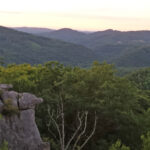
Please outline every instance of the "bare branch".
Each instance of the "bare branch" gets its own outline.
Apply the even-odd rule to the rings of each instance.
[[[80,150],[84,147],[94,134],[96,129],[97,121],[97,116],[95,111],[95,119],[93,129],[91,133],[80,147]]]
[[[84,127],[83,131],[78,135],[77,139],[74,144],[73,146],[73,150],[75,149],[78,143],[81,138],[82,134],[83,136],[85,132],[87,127],[87,121],[88,111],[87,111],[83,114],[85,114]]]
[[[80,112],[78,112],[77,117],[77,118],[79,122],[79,124],[77,128],[72,136],[68,142],[65,148],[65,150],[67,150],[69,147],[72,141],[75,137],[79,131],[82,125],[82,123],[83,113],[81,117],[80,115]]]
[[[60,103],[61,107],[61,114],[62,128],[62,150],[64,150],[65,144],[65,126],[64,113],[64,108],[63,99],[61,93],[58,95],[60,96],[60,100],[61,104]]]
[[[63,89],[60,89],[59,93],[59,100],[56,106],[58,108],[54,111],[50,112],[50,108],[48,105],[48,114],[50,118],[58,133],[59,137],[58,141],[57,138],[57,137],[50,129],[51,122],[50,122],[47,124],[48,128],[48,130],[54,137],[59,143],[60,141],[60,149],[62,150],[66,150],[70,149],[71,146],[72,148],[72,150],[75,150],[79,144],[78,144],[81,139],[83,135],[85,135],[87,128],[88,115],[88,111],[82,112],[83,113],[78,112],[77,115],[77,120],[78,124],[75,129],[75,130],[72,134],[71,138],[67,141],[66,142],[65,131],[65,123],[64,102],[64,98],[65,98],[63,94]],[[83,144],[82,143],[80,147],[79,145],[80,150],[84,147],[94,134],[96,129],[97,121],[97,116],[95,112],[95,119],[94,123],[93,128],[89,136],[88,136],[84,139]]]
[[[49,123],[47,125],[49,133],[53,136],[56,141],[59,142],[59,141],[56,136],[52,130],[50,130],[50,124],[51,124],[49,120]]]
[[[52,120],[55,125],[58,132],[61,146],[62,146],[63,142],[62,144],[62,137],[60,129],[58,124],[54,118],[51,114],[50,111],[50,107],[48,105],[48,113],[51,120]]]

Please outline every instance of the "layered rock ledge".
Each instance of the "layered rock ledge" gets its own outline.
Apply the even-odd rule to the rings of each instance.
[[[35,95],[28,93],[20,93],[13,91],[9,91],[10,88],[12,88],[12,85],[2,84],[0,84],[0,113],[4,115],[2,117],[0,120],[0,145],[2,144],[4,140],[8,142],[9,148],[11,150],[50,150],[50,148],[49,143],[46,143],[42,141],[39,131],[35,122],[35,111],[34,109],[36,105],[41,103],[42,101],[43,103],[43,99],[39,98],[38,99]]]

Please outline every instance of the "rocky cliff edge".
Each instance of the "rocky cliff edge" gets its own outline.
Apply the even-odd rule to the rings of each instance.
[[[36,105],[41,103],[42,101],[43,103],[43,99],[39,98],[38,99],[35,95],[28,93],[19,93],[14,91],[10,91],[8,90],[12,88],[12,85],[2,84],[0,84],[0,113],[2,114],[2,118],[0,120],[0,145],[4,142],[2,141],[7,141],[9,146],[9,150],[50,150],[50,148],[49,143],[47,143],[43,142],[40,136],[37,126],[35,122],[35,111],[34,109]]]

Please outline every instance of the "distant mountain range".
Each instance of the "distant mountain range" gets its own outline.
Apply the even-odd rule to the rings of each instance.
[[[86,39],[87,35],[86,33],[82,32],[81,32],[67,28],[62,28],[64,29],[57,30],[50,32],[39,33],[38,35],[45,37],[58,39],[61,40],[68,42],[70,42],[78,44],[82,44],[82,40]]]
[[[150,31],[132,31],[124,32],[113,30],[97,31],[99,32],[87,33],[78,31],[67,28],[65,28],[58,30],[45,29],[33,28],[25,28],[27,31],[22,28],[15,28],[15,30],[32,33],[33,35],[23,33],[8,29],[9,31],[5,34],[3,34],[3,38],[6,36],[9,40],[5,41],[7,45],[10,40],[19,39],[9,44],[9,49],[14,49],[19,47],[22,52],[23,56],[25,52],[32,53],[32,63],[39,63],[50,60],[57,60],[62,62],[66,64],[81,65],[81,64],[86,66],[94,60],[97,60],[101,62],[106,61],[109,63],[112,63],[119,67],[145,67],[150,66]],[[30,59],[24,58],[23,62],[27,61],[28,63]],[[7,50],[8,54],[12,52]],[[8,34],[15,35],[12,37]],[[1,37],[1,29],[0,31],[0,37]],[[20,64],[23,61],[19,61]],[[0,42],[1,42],[1,38],[0,38]],[[0,43],[0,47],[1,47],[1,43]],[[15,59],[12,60],[15,61]]]
[[[58,39],[63,41],[70,42],[82,45],[93,50],[94,54],[96,54],[97,57],[99,61],[108,61],[106,62],[117,64],[115,65],[123,67],[122,66],[126,67],[130,66],[133,67],[137,67],[150,66],[150,31],[133,31],[123,32],[109,29],[111,30],[100,31],[92,33],[88,33],[88,34],[74,30],[65,28],[63,29],[58,30],[51,32],[44,33],[38,34],[41,36]]]
[[[43,63],[47,61],[58,61],[65,64],[70,65],[74,65],[87,66],[93,62],[96,58],[96,57],[92,50],[83,46],[70,43],[61,41],[60,40],[45,38],[46,37],[41,37],[26,33],[3,27],[0,27],[0,57],[4,57],[6,63],[18,63],[16,64],[25,63],[36,64]]]
[[[33,34],[37,34],[51,32],[56,30],[46,28],[42,28],[32,27],[13,27],[12,29],[18,30],[19,31]]]

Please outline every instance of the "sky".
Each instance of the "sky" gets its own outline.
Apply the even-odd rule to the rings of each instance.
[[[70,28],[74,29],[87,31],[87,30],[91,31],[111,29],[118,30],[126,31],[131,30],[150,30],[150,0],[0,0],[0,25],[4,26],[13,27],[23,26],[32,27],[44,27],[53,29],[66,28]]]

